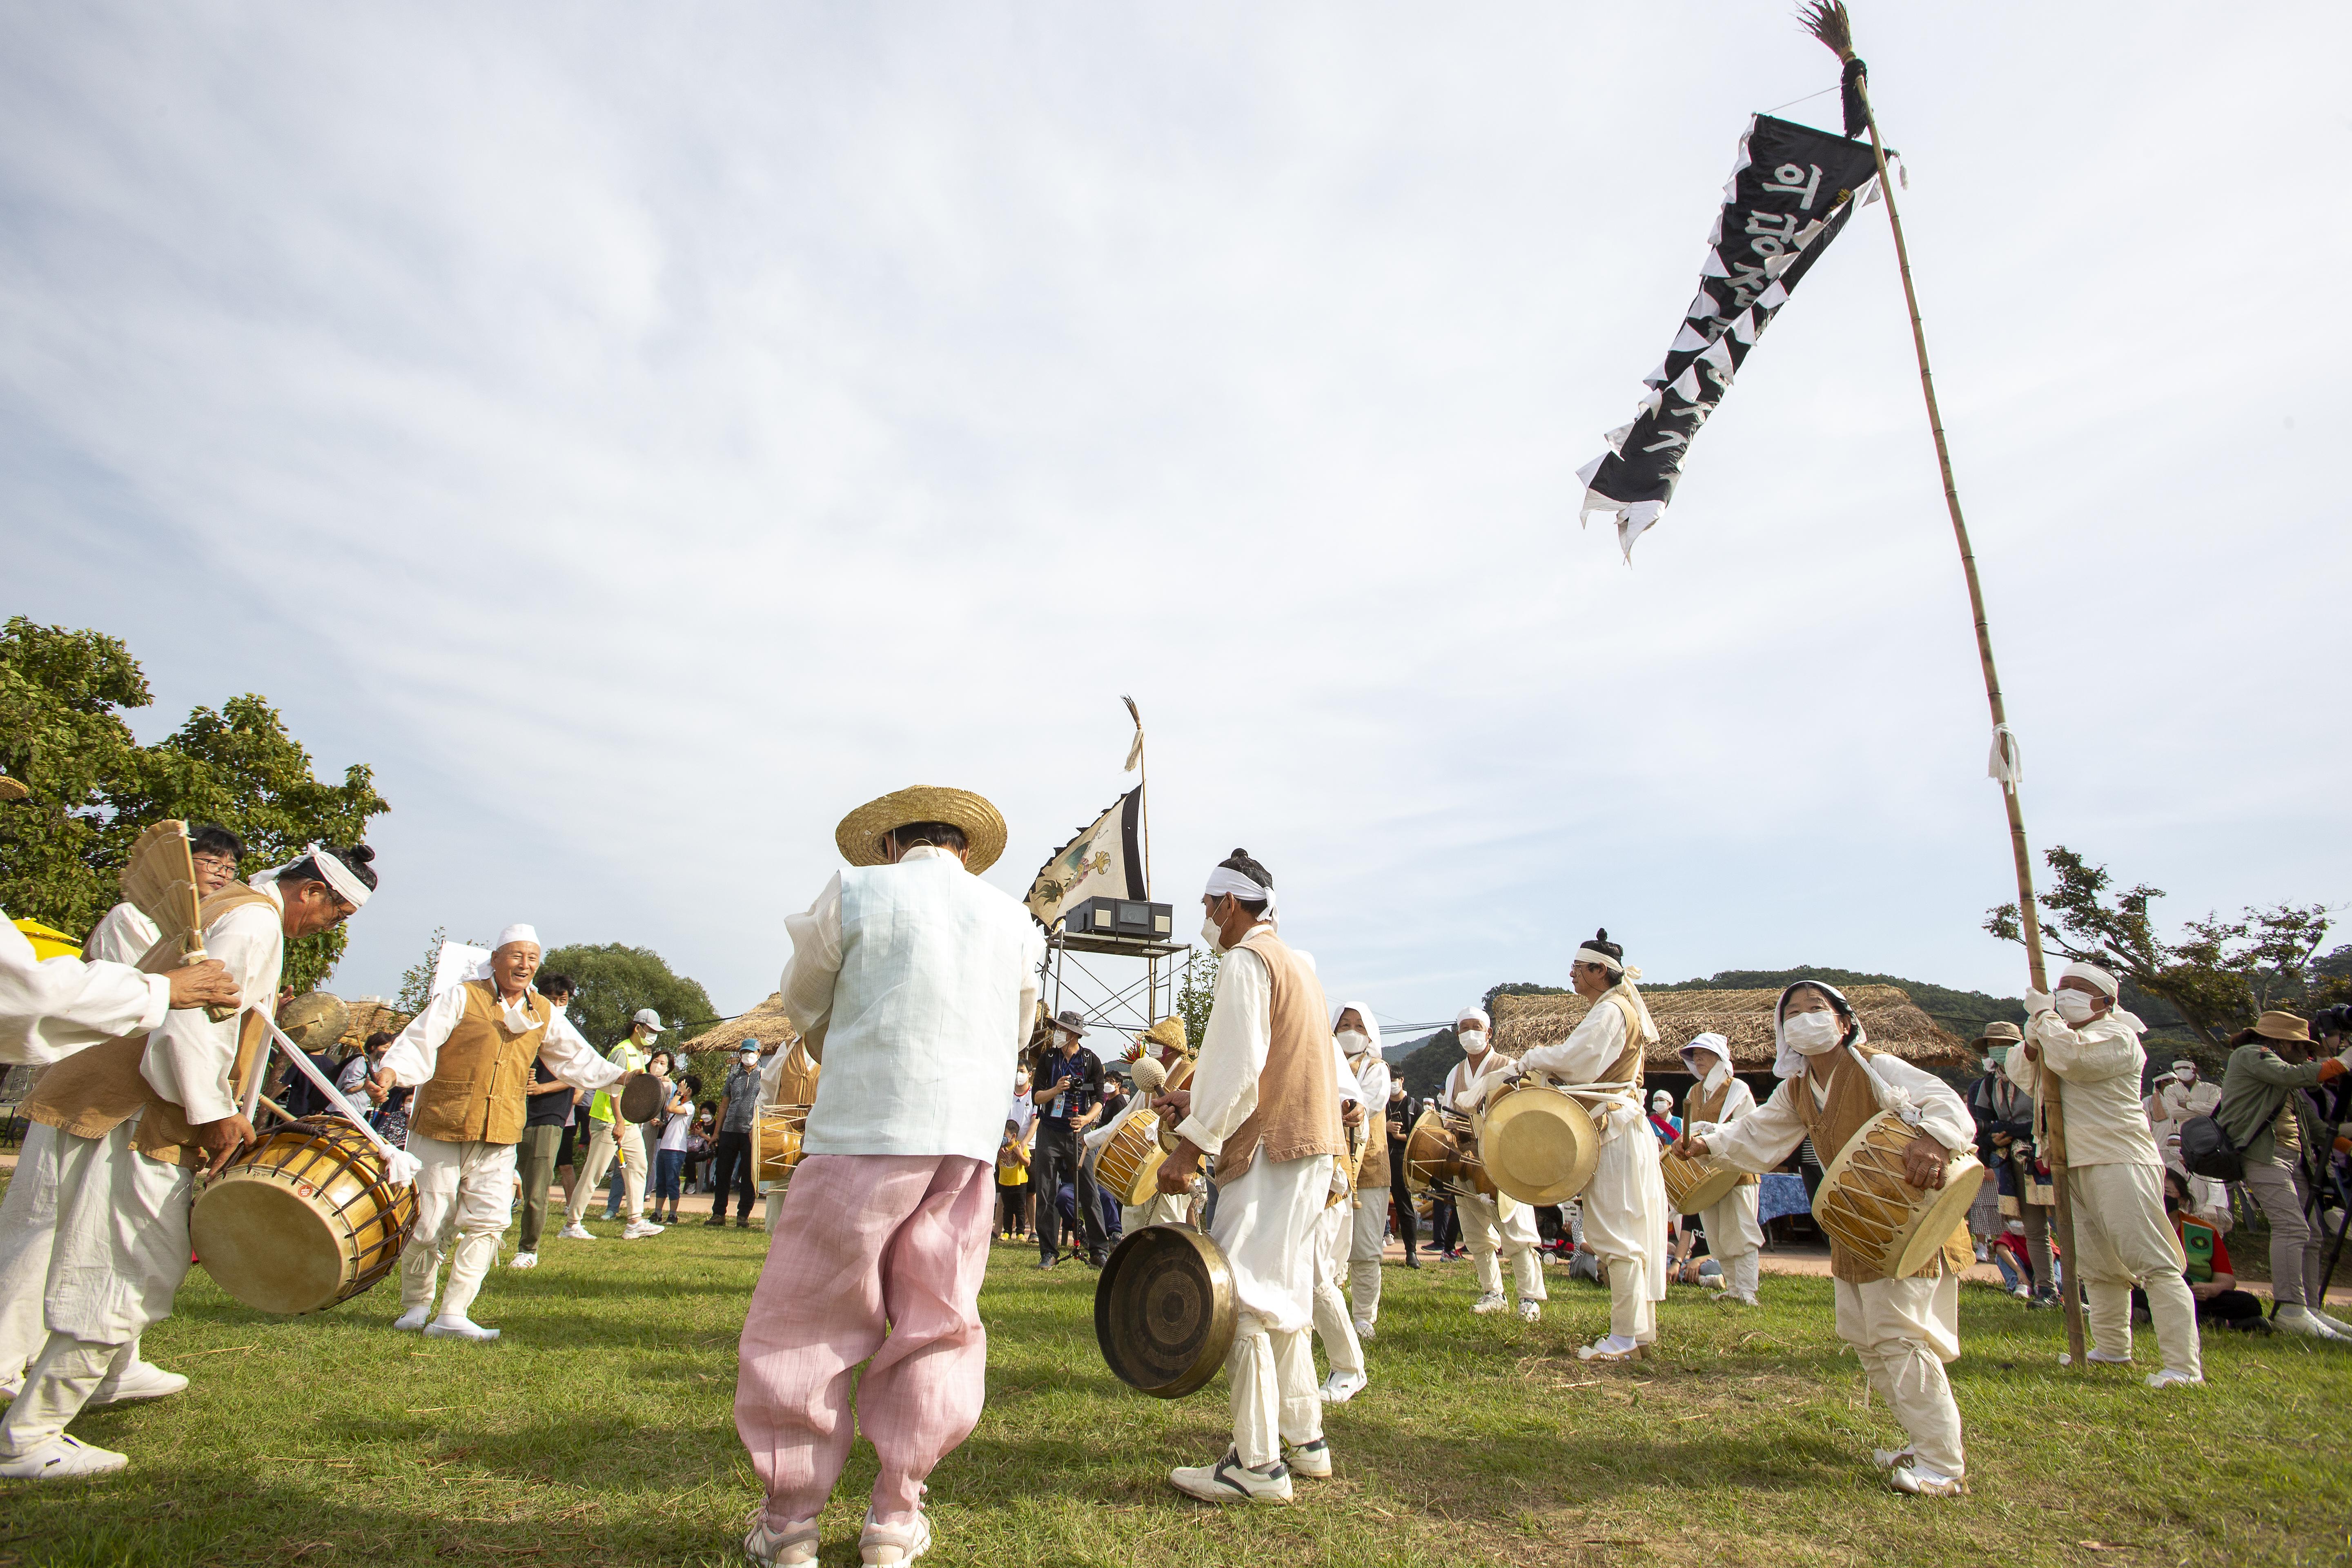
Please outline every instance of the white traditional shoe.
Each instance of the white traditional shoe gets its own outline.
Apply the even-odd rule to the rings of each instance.
[[[404,1331],[416,1331],[425,1329],[434,1314],[430,1302],[403,1312],[393,1321],[391,1326],[395,1330]]]
[[[1243,1466],[1235,1450],[1229,1448],[1227,1455],[1212,1467],[1179,1468],[1171,1473],[1171,1483],[1181,1490],[1202,1500],[1219,1503],[1234,1502],[1289,1503],[1293,1496],[1289,1469],[1279,1459],[1260,1470]]]
[[[1590,1345],[1580,1347],[1577,1352],[1580,1361],[1597,1363],[1624,1363],[1638,1359],[1644,1353],[1642,1345],[1632,1340],[1612,1334],[1601,1337]]]
[[[1375,1338],[1375,1326],[1370,1322],[1360,1320],[1352,1321],[1352,1326],[1360,1341],[1369,1342]]]
[[[632,1222],[624,1228],[622,1235],[624,1239],[644,1239],[661,1234],[666,1227],[640,1220]]]
[[[126,1468],[128,1461],[124,1455],[86,1444],[68,1435],[62,1434],[14,1460],[0,1460],[0,1478],[49,1480],[70,1479],[110,1473]]]
[[[2146,1381],[2152,1390],[2160,1390],[2176,1386],[2200,1386],[2205,1381],[2203,1376],[2168,1367],[2149,1376]]]
[[[1327,1439],[1319,1437],[1307,1444],[1288,1446],[1285,1463],[1292,1475],[1310,1479],[1329,1479],[1333,1472],[1331,1455]]]
[[[560,1238],[584,1241],[593,1241],[599,1239],[586,1229],[583,1224],[574,1221],[567,1224],[558,1234]]]
[[[1321,1402],[1331,1404],[1344,1404],[1369,1384],[1368,1375],[1362,1372],[1333,1371],[1318,1390]]]
[[[1717,1292],[1710,1298],[1715,1304],[1754,1308],[1761,1306],[1755,1296],[1725,1290]]]
[[[2086,1364],[2109,1365],[2132,1365],[2132,1357],[2128,1355],[2117,1355],[2094,1348],[2086,1352],[2084,1359]],[[2072,1364],[2072,1354],[2062,1351],[2058,1357],[2058,1365],[2067,1366]]]
[[[1895,1451],[1874,1447],[1872,1452],[1873,1462],[1875,1468],[1882,1469],[1890,1469],[1898,1466],[1911,1463],[1916,1460],[1916,1449],[1907,1446]]]
[[[1517,1315],[1523,1322],[1532,1324],[1539,1321],[1541,1315],[1541,1302],[1523,1299],[1517,1304]]]
[[[910,1563],[927,1552],[932,1546],[932,1533],[926,1515],[918,1510],[910,1526],[891,1527],[878,1524],[868,1512],[861,1534],[859,1545],[861,1563],[875,1568]]]
[[[1967,1489],[1962,1478],[1946,1476],[1923,1465],[1914,1456],[1890,1468],[1889,1482],[1893,1489],[1904,1494],[1927,1497],[1954,1498],[1963,1495]]]
[[[1488,1314],[1506,1310],[1508,1303],[1503,1292],[1496,1290],[1485,1293],[1473,1303],[1471,1310],[1476,1314]]]
[[[509,1261],[508,1266],[514,1269],[529,1269],[538,1266],[539,1258],[536,1251],[519,1251]]]
[[[182,1393],[190,1385],[187,1376],[164,1370],[142,1360],[133,1363],[118,1378],[111,1375],[100,1381],[88,1404],[97,1406],[167,1397]]]
[[[455,1319],[436,1319],[423,1330],[426,1337],[457,1337],[478,1342],[488,1342],[499,1339],[500,1330],[482,1327],[471,1321],[469,1318],[461,1317]]]
[[[817,1563],[820,1536],[817,1520],[798,1522],[780,1531],[767,1524],[763,1508],[755,1516],[744,1542],[744,1554],[753,1568],[808,1568]]]

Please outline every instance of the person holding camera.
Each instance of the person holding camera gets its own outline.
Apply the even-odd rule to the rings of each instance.
[[[2327,1121],[2299,1089],[2337,1084],[2347,1074],[2346,1062],[2335,1057],[2313,1061],[2311,1034],[2305,1019],[2284,1011],[2267,1011],[2253,1026],[2234,1036],[2220,1101],[2211,1115],[2242,1163],[2244,1185],[2267,1216],[2271,1229],[2273,1323],[2277,1330],[2318,1339],[2352,1342],[2352,1326],[2322,1311],[2326,1257],[2319,1231],[2305,1219],[2312,1189],[2311,1173],[2329,1153],[2352,1150],[2340,1127]],[[2305,1150],[2315,1155],[2306,1169]]]

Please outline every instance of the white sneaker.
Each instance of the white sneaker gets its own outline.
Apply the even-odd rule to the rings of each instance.
[[[586,1229],[583,1224],[575,1221],[568,1223],[558,1234],[560,1238],[584,1241],[593,1241],[599,1239]]]
[[[416,1331],[425,1329],[432,1317],[432,1307],[429,1302],[425,1305],[404,1311],[395,1318],[390,1325],[395,1330],[404,1331]]]
[[[860,1563],[873,1568],[910,1563],[927,1552],[934,1543],[926,1514],[917,1512],[911,1526],[886,1527],[877,1522],[868,1511],[859,1542]]]
[[[0,1461],[0,1478],[52,1480],[75,1479],[110,1473],[127,1468],[126,1456],[87,1444],[62,1433],[17,1459]]]
[[[133,1363],[120,1378],[110,1377],[101,1380],[88,1404],[97,1406],[167,1397],[184,1392],[189,1385],[189,1379],[184,1375],[168,1372],[142,1360]]]
[[[539,1258],[536,1251],[519,1251],[509,1261],[508,1266],[514,1269],[529,1269],[538,1266]]]
[[[1319,1437],[1307,1444],[1288,1446],[1286,1456],[1286,1463],[1292,1475],[1310,1479],[1329,1479],[1332,1474],[1332,1461],[1328,1441]]]
[[[2290,1304],[2279,1306],[2270,1321],[2275,1331],[2303,1335],[2322,1340],[2341,1342],[2347,1338],[2331,1328],[2316,1314],[2301,1305]]]
[[[1318,1390],[1320,1401],[1329,1404],[1344,1404],[1369,1384],[1368,1375],[1361,1372],[1333,1371]]]
[[[1541,1302],[1523,1299],[1517,1304],[1517,1315],[1523,1322],[1532,1324],[1539,1321],[1541,1315]]]
[[[2200,1386],[2205,1381],[2202,1376],[2168,1367],[2149,1376],[2146,1381],[2150,1389],[2158,1391],[2174,1386]]]
[[[1485,1293],[1475,1301],[1471,1310],[1476,1314],[1489,1314],[1506,1310],[1508,1303],[1503,1292],[1496,1290]]]
[[[1202,1500],[1219,1503],[1234,1502],[1289,1503],[1293,1496],[1289,1469],[1279,1460],[1259,1470],[1241,1465],[1236,1451],[1229,1448],[1227,1455],[1211,1467],[1180,1468],[1171,1473],[1171,1483],[1181,1490]]]
[[[808,1568],[817,1563],[820,1537],[817,1521],[812,1519],[778,1531],[767,1523],[763,1508],[754,1518],[744,1542],[744,1554],[753,1568]]]
[[[1643,1347],[1638,1342],[1612,1334],[1598,1339],[1590,1345],[1580,1347],[1577,1353],[1580,1360],[1589,1363],[1609,1363],[1628,1362],[1642,1358]]]
[[[2341,1337],[2352,1338],[2352,1325],[2317,1308],[2306,1306],[2304,1310],[2312,1317]]]
[[[1919,1463],[1915,1456],[1889,1468],[1889,1482],[1894,1490],[1909,1495],[1950,1498],[1961,1496],[1966,1492],[1965,1481],[1960,1478],[1946,1476]]]
[[[1360,1341],[1366,1342],[1371,1341],[1376,1337],[1374,1324],[1358,1319],[1352,1322],[1352,1326]]]
[[[423,1330],[426,1337],[457,1337],[478,1342],[488,1342],[499,1339],[500,1331],[478,1325],[467,1318],[461,1317],[455,1319],[436,1319]]]
[[[622,1234],[624,1239],[637,1239],[647,1238],[661,1234],[666,1227],[640,1220],[631,1223],[625,1227]]]

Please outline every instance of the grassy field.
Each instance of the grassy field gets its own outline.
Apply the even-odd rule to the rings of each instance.
[[[1539,1563],[2344,1563],[2352,1512],[2352,1356],[2283,1338],[2208,1337],[2208,1388],[2158,1398],[2121,1371],[2061,1372],[2058,1321],[1983,1287],[1963,1292],[1964,1359],[1952,1370],[1968,1427],[1973,1497],[1955,1502],[1896,1498],[1867,1469],[1866,1450],[1897,1436],[1831,1331],[1829,1280],[1767,1277],[1762,1311],[1717,1308],[1693,1290],[1664,1305],[1661,1358],[1627,1368],[1583,1369],[1572,1350],[1603,1325],[1605,1297],[1554,1273],[1554,1303],[1540,1325],[1469,1316],[1465,1265],[1390,1270],[1370,1390],[1329,1418],[1338,1476],[1299,1485],[1295,1507],[1217,1511],[1172,1492],[1165,1470],[1213,1458],[1225,1447],[1223,1381],[1175,1404],[1134,1395],[1108,1376],[1091,1341],[1089,1270],[1034,1271],[1031,1248],[998,1246],[981,1307],[992,1331],[989,1407],[975,1436],[931,1478],[940,1564]],[[538,1271],[495,1275],[477,1313],[506,1332],[488,1348],[392,1333],[390,1287],[318,1320],[271,1321],[233,1304],[199,1270],[146,1345],[152,1358],[195,1380],[179,1399],[84,1416],[79,1434],[132,1456],[127,1473],[91,1484],[0,1483],[0,1564],[730,1564],[756,1491],[730,1420],[737,1332],[765,1238],[689,1225],[646,1242],[551,1243]],[[851,1563],[873,1455],[861,1444],[826,1523],[825,1563]]]

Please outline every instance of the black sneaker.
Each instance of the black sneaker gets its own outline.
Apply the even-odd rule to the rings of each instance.
[[[709,1227],[723,1227],[726,1224],[726,1219],[723,1214],[714,1214],[711,1217],[706,1220],[705,1225]]]
[[[1041,1269],[1049,1269],[1056,1267],[1060,1260],[1058,1254],[1043,1254],[1037,1266]]]

